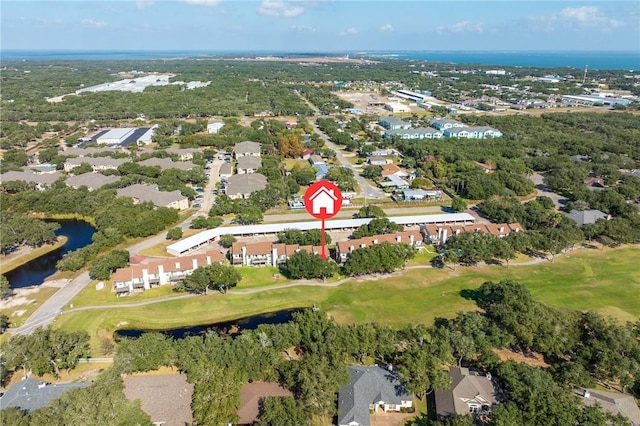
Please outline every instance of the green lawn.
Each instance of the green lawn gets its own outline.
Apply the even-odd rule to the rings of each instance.
[[[158,329],[215,322],[289,308],[317,305],[341,323],[374,321],[395,326],[419,323],[431,324],[436,317],[454,317],[458,311],[476,309],[475,303],[461,296],[461,290],[476,288],[487,280],[513,279],[525,283],[536,299],[553,306],[584,310],[594,310],[624,321],[637,319],[640,314],[640,277],[637,261],[640,256],[640,247],[628,247],[619,249],[582,249],[557,258],[555,262],[544,262],[538,265],[505,267],[499,266],[446,268],[442,269],[410,269],[379,280],[353,280],[336,287],[315,287],[303,286],[267,291],[248,295],[216,294],[163,302],[141,307],[87,311],[65,314],[57,319],[56,325],[67,330],[87,330],[95,340],[100,329],[110,333],[118,328],[133,327]],[[260,278],[269,268],[258,268],[253,278],[261,287]]]

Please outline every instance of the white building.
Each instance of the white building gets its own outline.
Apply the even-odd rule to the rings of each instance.
[[[209,123],[207,126],[207,133],[211,134],[215,134],[217,133],[224,127],[224,123],[220,122],[216,122],[212,123]]]
[[[112,129],[97,138],[96,141],[98,144],[115,145],[120,144],[125,141],[128,137],[132,135],[135,129],[131,128],[119,128],[115,129]]]
[[[410,112],[410,108],[406,105],[403,104],[399,102],[388,102],[384,104],[383,108],[392,112],[392,113],[403,112]]]

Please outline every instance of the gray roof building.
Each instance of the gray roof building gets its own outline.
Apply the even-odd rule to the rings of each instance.
[[[394,406],[411,406],[413,398],[393,373],[378,366],[350,366],[349,371],[351,382],[339,391],[338,404],[338,425],[361,426],[370,426],[370,408],[376,409],[379,405]]]
[[[123,188],[117,189],[117,196],[131,197],[139,202],[151,202],[158,207],[171,207],[181,209],[188,208],[188,199],[177,190],[169,192],[167,191],[160,191],[157,186],[146,185],[142,184],[136,184]]]
[[[449,374],[453,383],[449,390],[435,392],[436,412],[438,416],[444,417],[456,414],[463,415],[473,413],[486,413],[491,411],[492,407],[498,403],[496,396],[496,390],[491,377],[472,372],[467,368],[454,367],[450,369]]]
[[[111,176],[106,176],[99,173],[90,172],[83,174],[72,176],[65,180],[66,185],[74,188],[78,188],[82,186],[86,186],[90,191],[98,189],[105,185],[119,181],[119,177],[110,175]]]
[[[266,188],[267,183],[267,179],[264,175],[257,173],[248,174],[234,175],[229,178],[226,193],[230,198],[247,198],[252,193]]]
[[[411,127],[411,123],[403,120],[397,117],[391,116],[390,116],[379,119],[379,124],[388,129],[407,129]]]
[[[28,411],[38,409],[47,406],[53,400],[58,398],[64,393],[72,389],[85,388],[92,384],[88,382],[84,382],[61,384],[49,384],[32,378],[28,378],[16,383],[8,389],[6,393],[0,398],[0,409],[13,407]]]
[[[463,123],[456,120],[445,118],[432,118],[429,122],[432,126],[439,130],[443,130],[454,127],[462,127],[466,126]]]
[[[53,184],[56,180],[62,176],[62,174],[58,172],[48,173],[37,173],[22,171],[10,171],[0,175],[0,182],[17,181],[23,181],[37,184],[38,185],[49,185]]]
[[[140,162],[137,164],[144,166],[157,166],[164,170],[173,168],[182,170],[184,171],[193,169],[194,163],[187,161],[183,161],[175,162],[170,158],[161,158],[153,157],[146,160]]]
[[[234,151],[236,158],[244,156],[260,156],[261,152],[261,146],[258,142],[245,141],[235,144]]]
[[[586,389],[581,394],[583,403],[588,406],[601,405],[602,409],[615,415],[619,414],[628,419],[632,426],[640,426],[640,409],[631,395],[615,392],[611,392],[594,389]]]
[[[97,147],[79,148],[71,147],[59,152],[60,155],[69,156],[75,156],[82,157],[91,156],[98,153],[109,152],[117,152],[117,148],[111,146],[107,147]]]
[[[221,165],[219,171],[219,176],[222,177],[230,177],[232,174],[232,167],[230,163],[225,163]]]
[[[243,156],[237,158],[237,171],[239,174],[244,173],[252,173],[261,167],[262,163],[260,157],[254,156]]]
[[[64,166],[66,171],[72,170],[76,166],[86,163],[92,166],[94,170],[117,169],[120,165],[125,163],[130,162],[130,159],[117,159],[109,157],[79,157],[75,158],[70,158],[65,161]]]
[[[198,152],[200,152],[200,150],[196,148],[168,148],[166,151],[171,154],[175,154],[179,156],[181,160],[187,160],[192,159],[194,154]]]
[[[572,210],[568,213],[564,213],[564,215],[573,220],[580,227],[586,224],[593,224],[599,219],[608,219],[609,216],[605,213],[599,210],[588,210],[580,211],[576,210]]]

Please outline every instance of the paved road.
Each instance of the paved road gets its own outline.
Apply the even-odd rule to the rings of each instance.
[[[315,120],[311,121],[312,126],[313,124],[314,129],[323,140],[326,147],[336,152],[336,157],[341,164],[345,167],[347,167],[353,170],[355,178],[362,190],[362,194],[365,198],[374,199],[388,198],[387,194],[372,185],[359,174],[359,170],[344,156],[339,148],[335,144],[331,142],[328,136],[322,132],[315,122]]]
[[[534,184],[537,191],[537,196],[546,196],[550,198],[553,202],[557,211],[564,206],[569,200],[552,191],[548,186],[544,184],[543,179],[545,178],[540,174],[536,173],[528,177]]]

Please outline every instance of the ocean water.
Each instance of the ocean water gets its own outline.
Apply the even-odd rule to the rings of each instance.
[[[627,51],[615,52],[587,51],[458,51],[409,51],[407,52],[372,52],[368,55],[387,58],[418,60],[422,61],[488,65],[551,68],[559,68],[570,67],[583,70],[587,65],[589,69],[614,70],[631,70],[640,71],[640,52]]]
[[[318,52],[244,51],[240,52],[228,51],[204,51],[200,50],[188,51],[127,51],[123,50],[101,51],[35,50],[0,50],[0,61],[40,61],[63,60],[135,60],[216,57],[285,56],[301,57],[318,56],[344,56],[394,59],[467,64],[480,64],[486,66],[511,66],[553,68],[569,67],[583,70],[587,65],[589,69],[640,71],[640,52],[629,51],[617,52],[587,51],[425,51],[389,51],[345,52]]]

